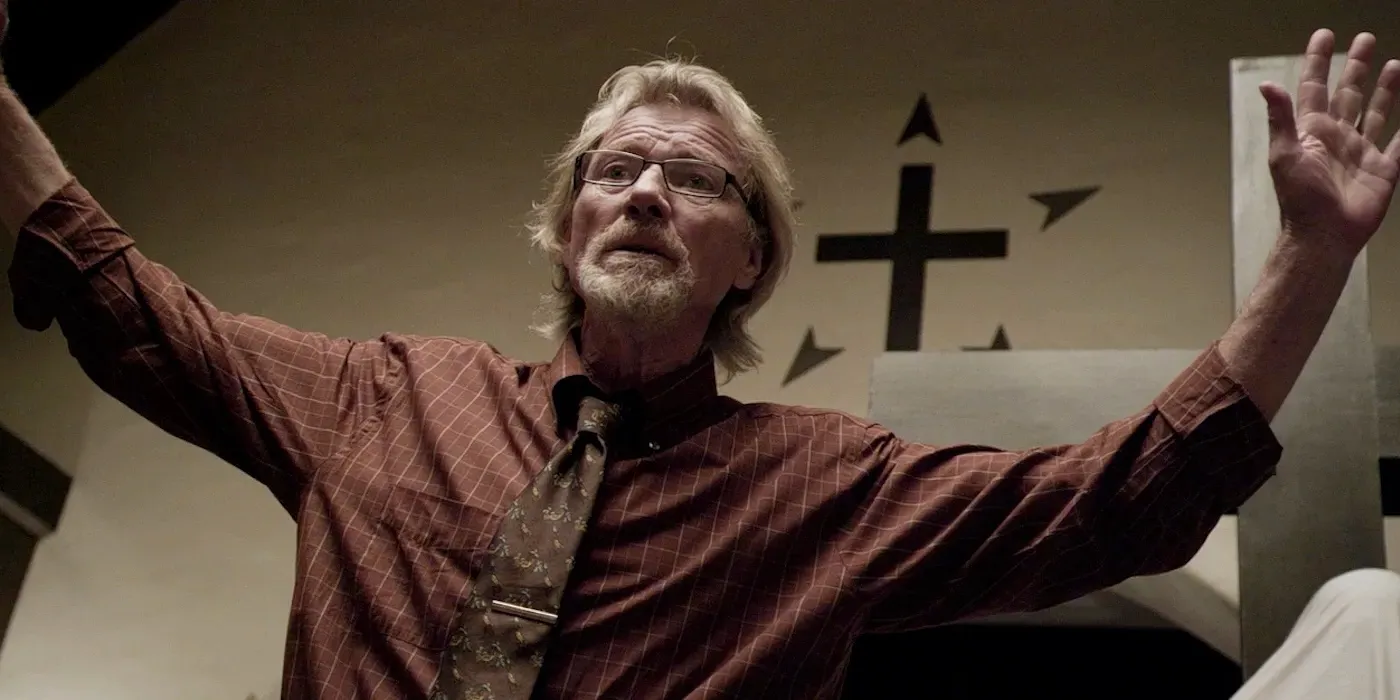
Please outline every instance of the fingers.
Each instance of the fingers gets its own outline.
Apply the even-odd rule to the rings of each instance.
[[[1288,150],[1297,144],[1298,135],[1292,100],[1286,90],[1276,83],[1266,82],[1260,85],[1260,92],[1266,103],[1267,117],[1270,140],[1270,149],[1275,155]]]
[[[1400,60],[1389,60],[1383,66],[1368,105],[1364,85],[1375,57],[1376,37],[1367,31],[1357,34],[1349,47],[1346,61],[1334,92],[1328,90],[1330,66],[1336,39],[1330,30],[1320,28],[1311,36],[1304,56],[1298,91],[1298,116],[1325,112],[1337,120],[1354,126],[1369,141],[1376,142],[1381,138],[1400,92]],[[1391,156],[1400,145],[1393,140],[1386,148],[1386,153]]]
[[[1330,101],[1330,113],[1339,120],[1349,124],[1356,124],[1365,100],[1365,95],[1362,84],[1370,70],[1376,44],[1374,35],[1363,32],[1355,37],[1348,52],[1347,60],[1339,77],[1337,87]]]
[[[1400,94],[1400,60],[1391,59],[1383,67],[1366,113],[1362,117],[1358,127],[1365,138],[1372,142],[1379,142],[1393,108],[1396,97]]]
[[[1298,107],[1300,115],[1326,112],[1329,108],[1328,76],[1334,45],[1334,37],[1332,31],[1325,29],[1319,29],[1311,36],[1305,52],[1298,90]]]

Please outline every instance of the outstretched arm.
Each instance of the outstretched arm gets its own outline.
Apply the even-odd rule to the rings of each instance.
[[[1329,30],[1318,30],[1309,41],[1295,109],[1292,98],[1281,86],[1265,83],[1260,89],[1268,108],[1270,131],[1270,167],[1280,205],[1282,230],[1258,283],[1218,346],[1229,367],[1267,418],[1272,419],[1293,387],[1330,318],[1356,258],[1384,220],[1400,174],[1400,132],[1385,147],[1378,145],[1400,89],[1400,59],[1385,62],[1368,105],[1362,86],[1374,62],[1376,37],[1363,33],[1354,39],[1336,91],[1329,97],[1327,84],[1335,38]]]
[[[142,256],[131,239],[66,169],[55,149],[9,87],[0,79],[0,223],[16,237],[15,252],[8,271],[16,318],[26,328],[43,331],[56,321],[83,370],[100,388],[167,432],[219,455],[263,482],[294,515],[304,486],[316,468],[331,459],[379,406],[394,376],[395,354],[387,343],[350,341],[299,331],[263,318],[223,312],[168,269]]]
[[[849,456],[860,508],[842,528],[841,543],[853,590],[868,607],[866,623],[870,631],[899,631],[998,613],[1038,610],[1114,585],[1130,577],[1166,572],[1184,566],[1198,551],[1223,514],[1243,503],[1273,474],[1282,450],[1266,420],[1226,369],[1216,343],[1201,353],[1141,412],[1106,425],[1081,442],[1012,451],[977,445],[928,445],[903,441],[880,426],[871,427]]]
[[[1188,563],[1223,514],[1243,503],[1273,473],[1282,449],[1268,425],[1292,388],[1331,315],[1355,259],[1383,221],[1400,173],[1400,135],[1382,149],[1376,145],[1400,88],[1400,61],[1386,62],[1364,115],[1361,85],[1372,61],[1375,39],[1366,33],[1356,38],[1337,92],[1328,99],[1327,74],[1333,46],[1331,33],[1322,30],[1309,43],[1296,116],[1289,94],[1274,84],[1260,86],[1270,116],[1270,164],[1280,204],[1282,232],[1255,289],[1234,324],[1141,413],[1110,424],[1083,442],[1014,452],[975,446],[933,446],[905,443],[882,429],[872,429],[852,462],[861,478],[863,508],[843,531],[846,561],[856,591],[867,604],[870,629],[899,630],[1000,612],[1032,610],[1067,601],[1134,576],[1164,572]]]

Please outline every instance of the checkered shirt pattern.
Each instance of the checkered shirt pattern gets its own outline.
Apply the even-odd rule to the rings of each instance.
[[[1014,452],[973,445],[926,445],[900,439],[878,424],[835,411],[732,400],[717,393],[713,360],[708,355],[639,391],[643,409],[625,444],[612,449],[594,520],[577,559],[537,698],[747,698],[819,700],[838,697],[852,642],[862,632],[906,630],[996,613],[1043,608],[1140,575],[1178,568],[1193,556],[1222,514],[1243,502],[1273,472],[1282,451],[1269,426],[1211,345],[1143,410],[1108,425],[1082,442]],[[564,440],[552,391],[561,379],[586,373],[572,341],[549,362],[520,362],[474,340],[389,334],[366,340],[337,339],[218,309],[169,270],[148,258],[76,180],[43,205],[22,230],[9,272],[17,319],[32,330],[58,323],[83,371],[103,390],[179,439],[201,446],[264,484],[298,523],[295,588],[285,652],[283,697],[310,700],[422,698],[437,673],[458,603],[467,595],[504,511]]]

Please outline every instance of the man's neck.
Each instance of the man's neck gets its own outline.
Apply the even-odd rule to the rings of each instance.
[[[701,350],[705,329],[686,323],[679,323],[672,327],[638,329],[635,324],[609,323],[586,315],[578,336],[579,354],[591,378],[605,391],[614,392],[639,388],[649,382],[681,368],[692,362]]]

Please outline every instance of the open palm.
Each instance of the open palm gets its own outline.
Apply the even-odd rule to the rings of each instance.
[[[1259,86],[1268,108],[1270,128],[1269,163],[1279,201],[1284,225],[1297,234],[1319,237],[1355,253],[1363,248],[1384,220],[1400,177],[1400,132],[1394,136],[1384,150],[1378,145],[1400,89],[1400,59],[1385,63],[1368,105],[1362,84],[1371,69],[1375,47],[1375,36],[1365,32],[1354,39],[1336,91],[1329,96],[1327,81],[1335,39],[1329,30],[1318,30],[1309,41],[1299,86],[1296,112],[1288,92],[1272,82]]]

